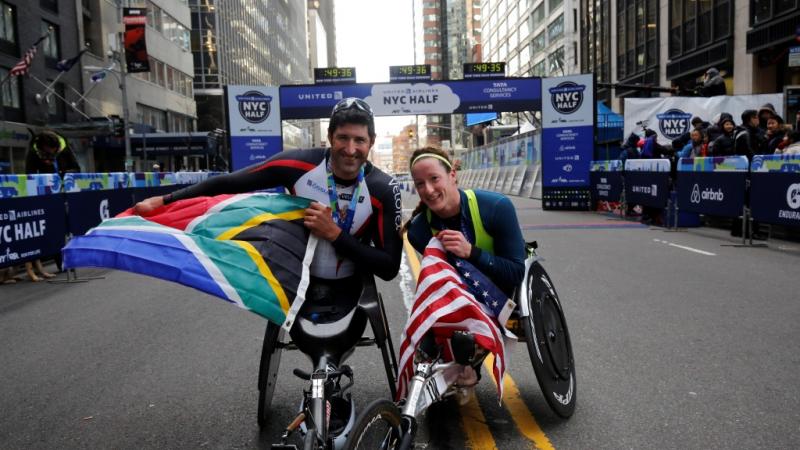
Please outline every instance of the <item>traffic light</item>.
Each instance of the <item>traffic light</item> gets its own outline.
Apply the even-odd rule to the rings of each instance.
[[[413,139],[414,137],[414,130],[413,128],[409,128],[408,131],[408,137],[409,139]]]
[[[124,137],[125,133],[125,120],[115,115],[110,116],[111,120],[112,134],[115,137]]]

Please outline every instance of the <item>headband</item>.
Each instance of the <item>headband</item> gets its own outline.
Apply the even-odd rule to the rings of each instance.
[[[452,165],[448,159],[440,155],[433,153],[423,153],[414,158],[414,159],[411,164],[412,167],[418,160],[428,157],[432,157],[440,160],[445,163],[448,168],[452,169]]]

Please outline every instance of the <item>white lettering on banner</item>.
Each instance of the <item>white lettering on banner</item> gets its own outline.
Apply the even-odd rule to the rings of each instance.
[[[6,225],[2,227],[0,227],[0,237],[2,237],[2,241],[6,243],[9,243],[13,241],[12,237],[11,236],[11,232],[12,228],[11,225]]]
[[[314,93],[298,94],[298,100],[307,100],[330,99],[334,99],[334,93],[323,92],[325,93]]]
[[[716,192],[711,188],[705,188],[700,197],[704,200],[714,201],[721,202],[724,200],[724,195],[723,191],[719,188]]]
[[[15,252],[11,252],[11,248],[6,248],[5,254],[0,254],[0,263],[2,263],[14,261],[19,259],[21,257]]]
[[[99,209],[99,213],[101,220],[105,220],[109,218],[109,204],[108,199],[104,199],[100,202]]]
[[[26,222],[14,224],[14,239],[17,241],[40,237],[44,235],[46,220],[40,220],[37,222]]]
[[[489,95],[489,98],[511,98],[513,93],[517,92],[517,87],[509,87],[506,82],[494,82],[490,88],[484,88],[482,92]]]
[[[779,210],[778,213],[778,217],[783,219],[800,220],[800,211],[786,210]]]
[[[607,191],[611,189],[611,188],[610,184],[597,184],[596,186],[598,190],[605,191]]]
[[[657,197],[657,192],[658,186],[654,184],[650,186],[639,186],[635,185],[631,187],[632,192],[636,193],[649,194],[654,197]]]
[[[787,190],[786,198],[788,206],[793,209],[800,208],[800,183],[796,183],[790,185]]]

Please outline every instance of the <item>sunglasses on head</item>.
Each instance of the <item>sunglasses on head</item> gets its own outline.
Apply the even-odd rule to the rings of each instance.
[[[341,111],[352,109],[357,109],[366,112],[370,117],[374,116],[372,110],[368,103],[361,99],[353,97],[349,97],[351,98],[346,98],[338,102],[335,106],[332,112],[332,116]]]

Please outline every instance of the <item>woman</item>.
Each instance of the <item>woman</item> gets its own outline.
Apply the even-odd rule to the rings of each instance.
[[[705,131],[702,129],[693,129],[690,133],[690,142],[686,144],[678,154],[680,158],[690,158],[702,157],[706,155],[707,144],[705,142]]]
[[[767,129],[766,134],[767,144],[767,154],[774,154],[783,140],[786,133],[783,120],[781,117],[776,114],[771,117],[767,120]]]
[[[734,149],[734,136],[735,124],[732,118],[729,114],[723,117],[718,124],[721,132],[721,134],[712,141],[708,149],[710,156],[730,156],[735,154]]]
[[[421,201],[412,214],[411,220],[404,225],[409,241],[418,252],[423,253],[434,232],[446,250],[456,257],[467,260],[492,281],[510,298],[523,279],[524,273],[525,245],[514,207],[510,200],[501,194],[483,191],[465,191],[458,188],[455,171],[446,152],[431,146],[414,151],[410,159],[410,173]]]

